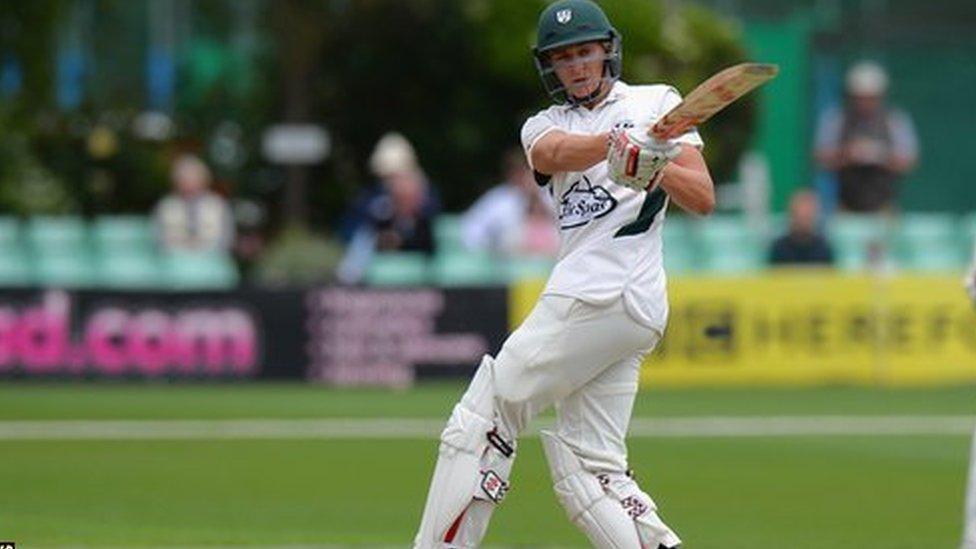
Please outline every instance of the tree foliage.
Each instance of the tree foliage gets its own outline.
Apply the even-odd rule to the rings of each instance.
[[[441,191],[449,208],[465,207],[481,190],[498,181],[497,160],[505,149],[517,145],[519,127],[529,114],[547,103],[531,55],[538,15],[547,3],[542,0],[420,0],[406,3],[393,0],[366,0],[348,3],[343,25],[333,25],[319,80],[323,118],[345,146],[335,161],[360,169],[345,170],[358,183],[369,177],[361,168],[375,140],[382,132],[395,129],[403,132],[415,142],[424,164]],[[632,83],[670,82],[685,92],[718,70],[746,58],[736,25],[702,8],[681,5],[667,10],[662,2],[650,0],[603,0],[603,6],[624,37],[624,79]],[[752,104],[746,100],[708,125],[706,154],[719,180],[729,176],[751,130]]]
[[[231,121],[245,154],[241,162],[215,167],[227,191],[267,203],[271,212],[287,194],[283,190],[293,178],[260,160],[260,132],[269,124],[286,120],[321,123],[332,133],[333,155],[299,179],[308,186],[307,207],[314,225],[330,226],[359,189],[372,181],[365,165],[374,143],[385,131],[396,130],[408,135],[449,210],[461,209],[499,179],[498,163],[503,151],[518,144],[518,129],[527,116],[548,103],[529,53],[544,0],[253,0],[247,40],[241,41],[241,4],[230,0],[192,3],[191,20],[179,27],[193,30],[178,47],[177,94],[172,115],[178,126],[170,142],[150,144],[131,136],[131,120],[145,105],[144,85],[131,89],[144,70],[137,52],[145,43],[111,43],[131,53],[95,60],[99,75],[81,108],[60,113],[53,104],[56,41],[72,3],[65,0],[0,3],[0,46],[15,55],[24,68],[25,84],[13,108],[6,108],[4,131],[26,137],[26,142],[6,144],[6,151],[21,150],[48,170],[48,181],[63,181],[61,207],[93,212],[143,209],[165,190],[165,165],[175,151],[189,148],[210,156],[215,135]],[[671,82],[685,93],[714,72],[745,58],[737,25],[701,7],[659,0],[604,0],[600,1],[624,38],[624,79],[631,83]],[[752,102],[743,101],[705,126],[706,153],[718,181],[730,175],[752,127]],[[91,33],[98,37],[92,50],[97,57],[108,39],[146,35],[143,28],[115,35],[102,21],[126,20],[128,25],[147,24],[142,9],[123,2],[101,0]],[[93,158],[86,145],[93,130],[107,128],[116,133],[119,151],[110,158]],[[119,11],[115,19],[102,17],[104,9]]]

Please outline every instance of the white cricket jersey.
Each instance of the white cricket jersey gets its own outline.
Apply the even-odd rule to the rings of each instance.
[[[544,294],[569,296],[592,304],[607,304],[622,295],[627,310],[642,324],[663,333],[667,321],[668,309],[665,275],[663,265],[661,227],[664,221],[667,197],[660,187],[651,192],[639,192],[617,184],[609,179],[607,162],[603,161],[582,172],[555,173],[550,180],[561,238],[558,261],[549,278]],[[578,134],[595,134],[608,131],[618,125],[646,128],[681,101],[680,95],[673,87],[665,85],[631,86],[618,81],[603,102],[592,109],[562,105],[553,106],[528,119],[521,130],[521,140],[531,166],[531,148],[538,139],[555,129]],[[703,144],[696,130],[692,130],[675,140],[701,148]]]

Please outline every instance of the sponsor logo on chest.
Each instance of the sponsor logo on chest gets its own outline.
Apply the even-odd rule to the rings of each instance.
[[[598,185],[593,185],[587,177],[583,176],[580,180],[572,183],[559,199],[558,210],[559,225],[561,230],[572,229],[586,225],[592,221],[608,214],[616,208],[618,202],[606,188]]]

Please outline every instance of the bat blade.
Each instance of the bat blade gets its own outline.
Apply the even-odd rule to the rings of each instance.
[[[742,63],[725,69],[714,75],[702,83],[686,96],[683,101],[657,121],[648,131],[649,136],[664,140],[678,136],[708,119],[716,113],[752,90],[774,78],[778,74],[779,68],[776,64]]]

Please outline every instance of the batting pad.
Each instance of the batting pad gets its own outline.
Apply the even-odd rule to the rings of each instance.
[[[599,549],[640,549],[641,545],[633,520],[619,503],[608,497],[599,480],[594,474],[584,469],[583,464],[570,448],[561,441],[556,434],[548,431],[541,431],[540,436],[551,471],[556,495],[571,521],[585,533],[592,544]]]

